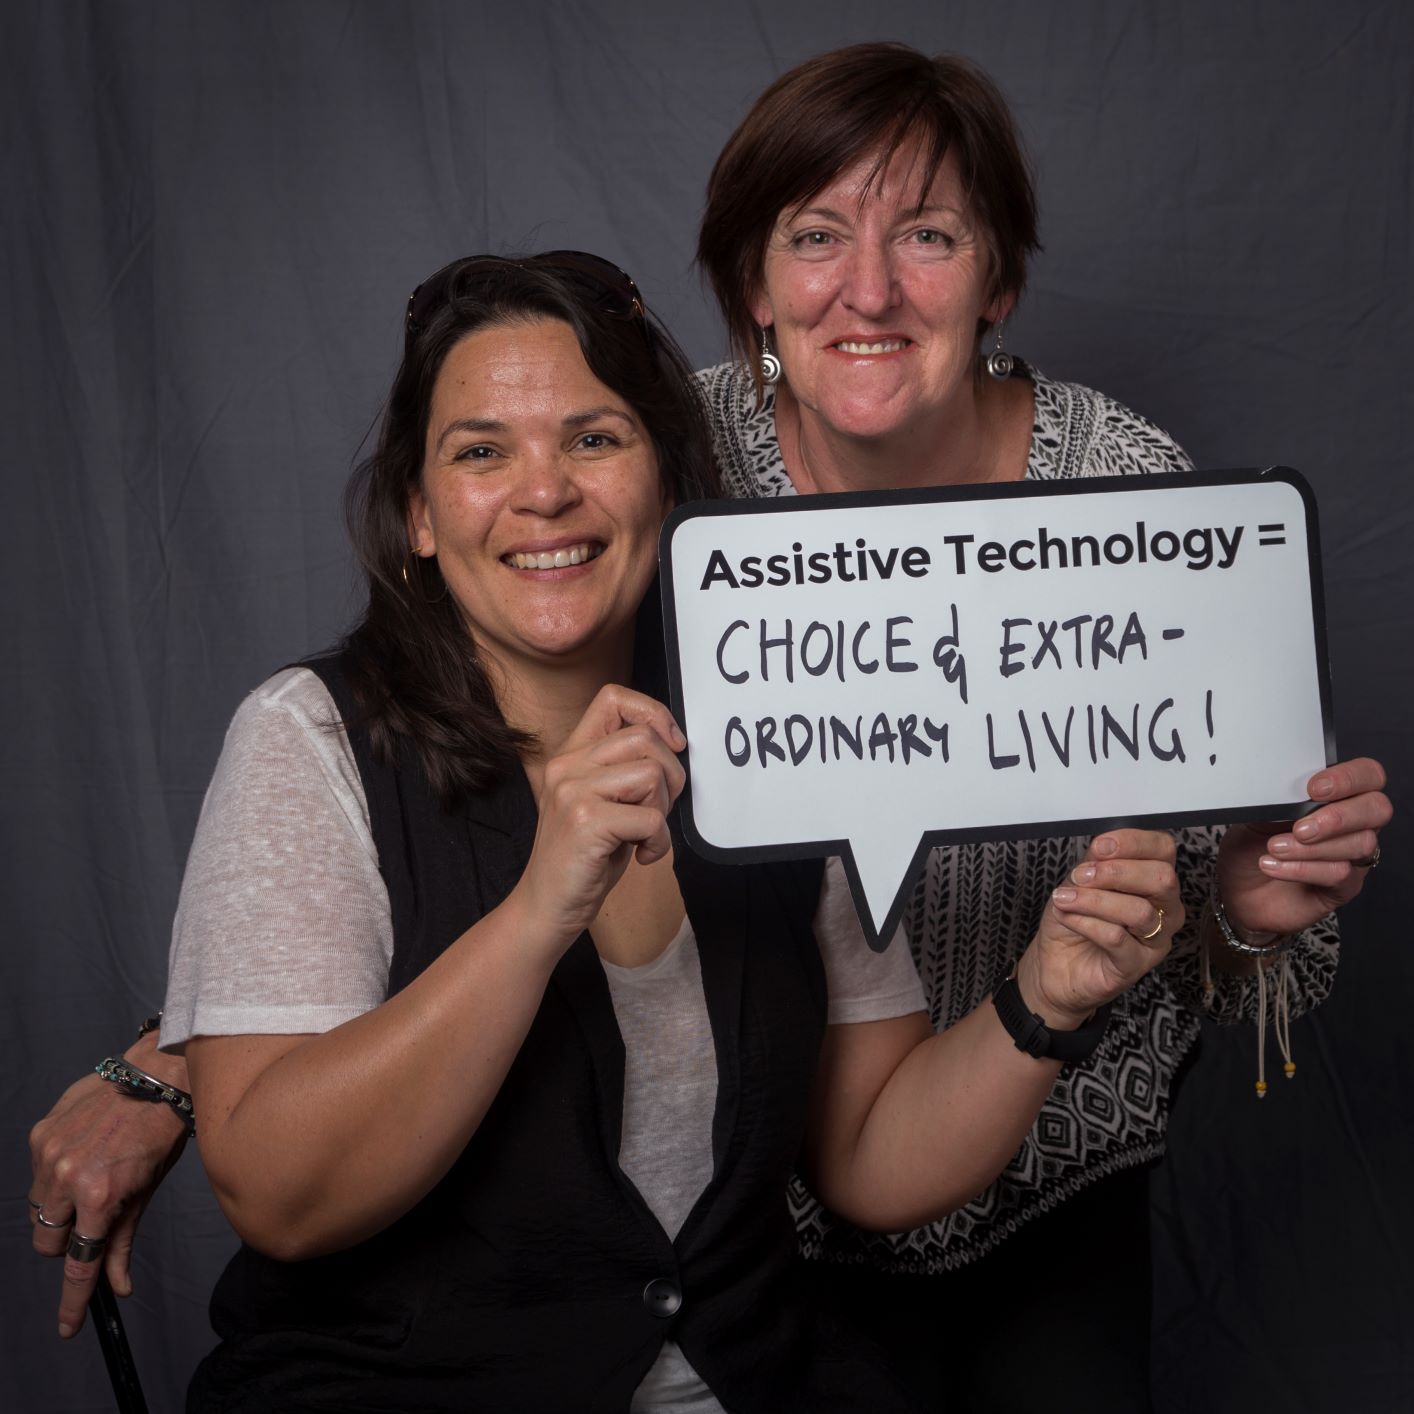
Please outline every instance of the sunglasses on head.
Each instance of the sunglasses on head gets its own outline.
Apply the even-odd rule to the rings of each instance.
[[[595,306],[613,316],[627,319],[646,320],[645,308],[635,283],[629,275],[611,262],[591,253],[571,250],[558,250],[517,259],[489,255],[458,259],[443,267],[415,288],[409,298],[406,317],[406,346],[410,348],[415,339],[423,333],[440,307],[447,302],[453,279],[480,268],[510,267],[528,270],[547,270],[590,295]]]

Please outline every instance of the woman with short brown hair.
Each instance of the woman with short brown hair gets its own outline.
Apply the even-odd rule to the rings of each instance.
[[[722,151],[709,183],[697,254],[720,303],[738,361],[700,373],[727,493],[751,497],[1191,470],[1187,455],[1162,430],[1097,391],[1052,380],[1003,348],[1003,326],[1024,289],[1029,258],[1038,250],[1035,194],[1012,116],[996,85],[969,61],[891,44],[862,44],[814,57],[783,75],[761,95]],[[1255,967],[1263,967],[1293,1014],[1319,1002],[1329,990],[1337,956],[1332,910],[1359,891],[1390,808],[1379,763],[1359,759],[1318,771],[1307,787],[1322,807],[1293,826],[1184,829],[1177,838],[1190,925],[1171,959],[1129,995],[1126,1014],[1090,1058],[1066,1070],[1009,1169],[961,1212],[904,1236],[868,1237],[815,1204],[802,1188],[793,1193],[804,1248],[854,1313],[890,1333],[940,1406],[997,1412],[1038,1407],[1131,1413],[1148,1405],[1149,1264],[1146,1166],[1162,1154],[1169,1092],[1205,1013],[1225,1023],[1260,1019]],[[1080,863],[1083,838],[978,842],[933,850],[905,920],[936,1025],[944,1028],[987,1001],[1024,943],[1049,892]]]

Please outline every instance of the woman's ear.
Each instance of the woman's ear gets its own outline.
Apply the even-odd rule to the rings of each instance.
[[[424,557],[430,557],[436,554],[435,535],[425,496],[419,487],[409,493],[407,512],[408,541],[412,552]]]
[[[748,301],[748,308],[754,321],[759,327],[764,328],[771,326],[774,322],[774,312],[772,304],[765,292],[763,284],[759,283]]]
[[[1016,291],[1004,291],[995,295],[982,312],[982,317],[990,326],[994,326],[1009,316],[1016,305],[1018,297]]]

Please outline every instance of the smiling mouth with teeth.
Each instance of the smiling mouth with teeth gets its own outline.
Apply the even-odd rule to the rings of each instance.
[[[596,542],[588,542],[578,545],[565,547],[552,551],[522,553],[514,552],[502,557],[504,563],[521,570],[545,570],[581,564],[595,559],[603,552],[604,546]]]
[[[839,351],[848,354],[879,354],[899,352],[910,346],[912,341],[904,338],[895,338],[871,342],[865,341],[841,340],[832,346]]]

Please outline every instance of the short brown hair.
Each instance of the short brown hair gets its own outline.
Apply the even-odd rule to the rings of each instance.
[[[850,165],[875,149],[881,149],[880,170],[904,140],[921,134],[928,151],[925,191],[950,149],[955,154],[964,188],[985,233],[991,259],[993,293],[1022,292],[1028,257],[1039,249],[1034,187],[1011,112],[993,81],[971,62],[954,55],[929,56],[898,43],[864,43],[814,57],[779,78],[760,96],[720,154],[709,180],[697,254],[718,299],[735,353],[751,366],[759,389],[761,376],[757,329],[749,307],[758,287],[768,242],[781,211],[802,205]]]

